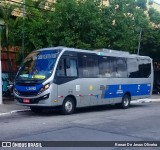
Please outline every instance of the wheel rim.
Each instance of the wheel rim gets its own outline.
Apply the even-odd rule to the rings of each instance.
[[[71,101],[67,101],[65,104],[65,109],[67,112],[71,112],[73,108],[73,105]]]
[[[129,104],[129,100],[126,96],[124,99],[124,106],[128,106]]]

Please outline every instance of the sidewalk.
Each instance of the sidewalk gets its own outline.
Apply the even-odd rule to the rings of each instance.
[[[151,102],[158,102],[159,101],[160,103],[160,95],[158,94],[154,94],[149,98],[147,98],[136,100],[130,103],[138,103],[136,102],[140,103]]]
[[[26,111],[30,109],[27,107],[17,105],[13,98],[14,97],[3,97],[3,103],[4,104],[0,105],[0,116],[14,113],[19,112]]]
[[[8,97],[10,98],[3,97],[3,103],[4,104],[0,105],[0,116],[7,115],[14,113],[26,111],[30,110],[29,107],[21,106],[17,105],[13,98],[14,97]],[[148,98],[137,100],[130,103],[138,103],[153,102],[160,102],[160,95],[153,95],[149,98]]]

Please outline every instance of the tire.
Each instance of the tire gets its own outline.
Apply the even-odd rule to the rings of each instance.
[[[35,113],[40,113],[44,110],[42,108],[30,106],[31,111]]]
[[[120,108],[125,109],[129,108],[130,104],[131,98],[128,94],[125,94],[122,99],[122,102],[119,104],[118,105]]]
[[[63,104],[61,108],[61,113],[64,115],[69,115],[74,113],[75,109],[75,103],[73,99],[74,98],[68,97],[64,99],[66,100],[63,101]]]

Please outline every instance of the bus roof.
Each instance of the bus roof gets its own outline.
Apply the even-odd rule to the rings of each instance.
[[[102,56],[112,56],[121,57],[134,58],[151,59],[149,56],[143,56],[135,54],[130,54],[130,53],[125,51],[121,51],[109,49],[101,48],[103,49],[92,50],[94,51],[90,50],[87,50],[74,48],[70,48],[62,46],[57,46],[59,47],[55,47],[43,48],[39,50],[36,51],[52,50],[56,50],[58,49],[64,51],[74,51],[78,52],[89,53],[96,54]]]

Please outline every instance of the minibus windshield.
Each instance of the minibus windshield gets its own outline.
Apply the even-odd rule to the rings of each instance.
[[[51,75],[52,74],[55,63],[58,56],[58,51],[54,50],[45,50],[43,51],[38,51],[30,53],[25,59],[20,69],[16,78],[16,80],[43,80],[49,78]]]

